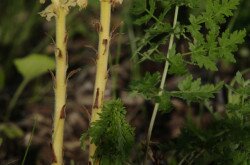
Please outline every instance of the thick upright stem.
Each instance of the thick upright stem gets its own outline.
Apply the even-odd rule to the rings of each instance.
[[[156,116],[159,108],[159,103],[156,103],[154,107],[153,113],[151,119],[148,131],[146,142],[146,152],[145,163],[147,159],[147,155],[149,150],[149,145],[152,133],[153,128],[155,121]],[[169,66],[169,62],[167,61],[166,60],[164,70],[163,72],[161,81],[160,86],[160,92],[157,94],[160,96],[162,95],[166,79]],[[167,58],[169,58],[169,52],[173,45],[174,41],[174,34],[171,34],[168,49]],[[177,6],[176,5],[175,12],[173,26],[174,29],[175,27],[177,22],[179,7]]]
[[[56,62],[56,72],[55,93],[55,104],[54,125],[54,130],[52,140],[52,149],[54,153],[53,153],[55,157],[55,160],[53,160],[53,165],[62,165],[63,163],[63,147],[64,125],[65,116],[64,112],[66,99],[66,73],[68,65],[67,62],[66,41],[67,40],[66,35],[66,11],[62,8],[59,7],[57,11],[56,24],[56,45],[57,49],[55,54]]]
[[[96,75],[94,93],[94,97],[93,101],[92,112],[91,123],[99,119],[99,117],[98,113],[100,113],[102,107],[105,90],[107,80],[108,76],[107,74],[108,60],[109,51],[110,39],[110,30],[111,10],[111,2],[106,0],[101,0],[100,3],[100,12],[99,42],[98,51],[97,64]],[[94,144],[90,144],[89,155],[89,161],[92,165],[95,164],[93,163],[98,164],[96,159],[95,162],[92,157],[93,157],[96,149],[96,147]]]

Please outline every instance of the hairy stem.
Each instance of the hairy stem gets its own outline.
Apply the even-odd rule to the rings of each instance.
[[[66,73],[68,65],[67,63],[67,59],[66,44],[67,40],[66,33],[66,16],[67,12],[61,7],[57,7],[56,28],[56,50],[55,54],[56,62],[56,72],[55,93],[55,102],[54,123],[54,130],[52,138],[52,150],[55,157],[55,159],[52,164],[55,165],[62,165],[63,163],[63,144],[64,130],[64,126],[65,114],[64,114],[66,99]]]
[[[108,76],[107,72],[108,62],[109,49],[110,41],[110,30],[111,10],[111,1],[101,0],[100,3],[100,12],[101,10],[100,17],[100,24],[98,54],[97,60],[96,79],[95,78],[94,96],[92,110],[91,123],[94,122],[99,119],[99,117],[98,113],[100,113],[102,107],[105,90],[107,80]],[[95,144],[90,143],[89,154],[89,160],[90,164],[99,164],[98,160],[94,160],[93,158],[96,148]]]
[[[155,121],[156,116],[158,111],[159,105],[159,103],[156,103],[154,107],[153,112],[150,123],[147,136],[146,143],[146,149],[145,164],[147,160],[147,157],[149,149],[149,145],[152,133],[153,128]],[[163,72],[161,81],[160,86],[160,92],[157,94],[160,96],[162,95],[165,83],[168,70],[169,66],[169,62],[167,61],[166,60],[164,70]],[[174,34],[171,34],[168,48],[167,59],[169,58],[169,53],[173,45],[174,41]],[[179,7],[177,6],[176,5],[175,12],[173,26],[174,29],[175,27],[177,22]]]

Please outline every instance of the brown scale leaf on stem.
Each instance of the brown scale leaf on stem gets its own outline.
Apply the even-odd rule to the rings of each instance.
[[[66,32],[64,38],[64,42],[65,46],[67,46],[68,38],[68,32]],[[66,64],[68,64],[68,53],[66,49]]]
[[[62,52],[59,48],[55,48],[57,49],[57,54],[56,52],[57,56],[57,57],[62,58],[63,58]]]
[[[57,57],[62,58],[62,54],[61,50],[57,47],[56,48],[56,43],[53,37],[47,33],[44,33],[51,39],[52,43],[51,43],[54,47],[56,54]],[[66,39],[64,39],[64,43],[65,41]],[[65,38],[67,35],[66,33],[66,35]],[[67,42],[68,41],[66,41],[66,42]],[[67,52],[66,51],[66,53],[67,53]],[[66,57],[67,59],[67,56]]]
[[[51,44],[55,46],[56,48],[55,44],[56,46],[56,43],[54,39],[50,34],[46,33],[44,34],[46,35],[51,39],[52,43]]]
[[[66,32],[64,39],[64,44],[67,45],[68,37],[68,33]]]
[[[103,82],[105,85],[106,86],[109,75],[110,71],[109,73],[109,69],[106,73],[106,75],[104,79],[104,82]],[[104,91],[102,91],[101,94],[101,102],[105,101],[104,100]]]
[[[66,108],[66,104],[64,105],[63,106],[60,113],[60,119],[65,119],[66,117],[66,111],[65,113]]]
[[[103,54],[104,56],[107,50],[108,43],[108,39],[103,39],[103,42],[102,43],[105,47]]]
[[[50,70],[48,70],[51,76],[53,83],[53,88],[56,89],[56,78],[52,70],[48,69]]]
[[[52,157],[52,163],[57,163],[57,160],[54,150],[52,143],[50,143],[51,153],[52,151],[51,159]]]
[[[106,72],[106,74],[104,78],[104,82],[103,82],[105,85],[106,86],[108,78],[110,77],[110,70],[109,68]]]
[[[105,76],[106,81],[111,75],[111,72],[110,72],[112,68],[109,68],[106,73],[106,78]]]
[[[93,108],[99,108],[99,101],[98,103],[99,97],[99,87],[98,89],[97,87],[95,100]]]

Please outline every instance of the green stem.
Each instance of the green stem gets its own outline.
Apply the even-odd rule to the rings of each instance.
[[[151,119],[148,131],[146,142],[146,154],[144,164],[146,164],[148,151],[149,151],[149,145],[152,133],[153,128],[155,121],[156,116],[159,108],[159,103],[156,103],[154,107],[153,113]],[[160,85],[160,92],[157,94],[160,96],[162,95],[165,83],[168,70],[169,66],[169,64],[168,60],[166,60],[164,69]],[[167,59],[169,58],[169,53],[172,48],[174,41],[174,34],[171,34],[168,48]],[[177,21],[178,16],[179,6],[176,6],[175,8],[175,12],[173,25],[173,29],[175,28]]]
[[[156,21],[161,24],[165,24],[162,22],[156,17],[147,9],[144,10]]]
[[[18,99],[22,93],[25,87],[29,81],[29,79],[24,79],[18,87],[16,91],[15,92],[15,93],[10,102],[7,108],[7,111],[4,119],[6,120],[4,121],[8,121],[12,111],[16,104]]]

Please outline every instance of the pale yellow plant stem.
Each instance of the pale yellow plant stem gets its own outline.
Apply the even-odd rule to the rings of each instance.
[[[99,41],[97,61],[96,75],[93,102],[91,121],[91,123],[94,122],[99,119],[99,117],[98,113],[100,113],[102,108],[106,84],[108,76],[107,72],[108,62],[109,51],[110,39],[110,30],[111,10],[111,2],[106,0],[101,0],[100,3],[100,24],[98,30],[99,28]],[[99,164],[98,160],[94,160],[93,158],[96,148],[95,144],[91,143],[90,145],[89,152],[89,161],[92,165],[95,164]]]
[[[66,17],[67,13],[66,12],[63,8],[59,7],[57,8],[56,25],[56,51],[55,55],[56,61],[56,70],[55,91],[55,103],[54,124],[54,129],[52,139],[52,149],[54,156],[53,165],[62,165],[63,163],[63,147],[64,127],[64,123],[65,117],[64,110],[66,102],[66,74],[68,65],[67,63],[67,59],[66,44],[67,40],[66,35]]]
[[[146,164],[148,154],[149,150],[149,146],[152,133],[153,128],[155,121],[156,116],[159,108],[159,103],[156,103],[154,107],[153,113],[151,119],[148,131],[146,142],[146,154],[144,164]],[[168,60],[166,60],[164,70],[163,72],[161,81],[160,86],[160,93],[159,91],[158,96],[160,96],[162,95],[166,80],[167,72],[168,72],[169,64]],[[169,53],[173,45],[174,41],[174,34],[171,34],[168,48],[167,59],[169,58]],[[173,30],[176,27],[178,15],[179,8],[177,5],[175,8],[175,12],[173,26]]]

